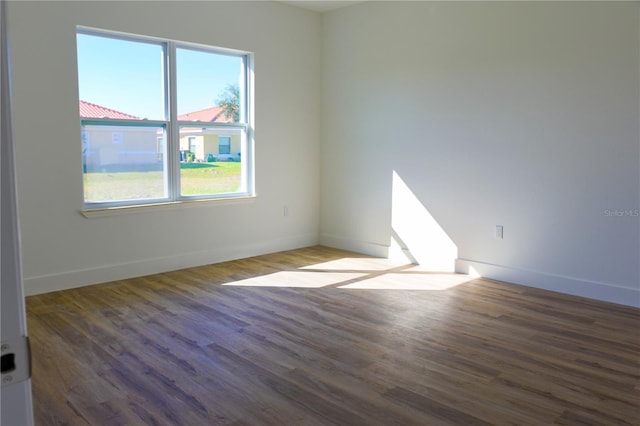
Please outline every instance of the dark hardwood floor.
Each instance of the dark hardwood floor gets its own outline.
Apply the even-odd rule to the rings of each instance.
[[[435,274],[412,265],[399,265],[321,246],[41,295],[27,297],[28,325],[33,353],[33,392],[37,425],[503,425],[640,425],[640,310],[511,284],[451,274]]]

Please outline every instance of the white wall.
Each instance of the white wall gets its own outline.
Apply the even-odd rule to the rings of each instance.
[[[331,12],[323,18],[323,49],[322,186],[321,243],[380,255],[390,252],[393,216],[401,215],[405,235],[399,235],[400,246],[413,257],[439,248],[424,224],[432,217],[457,248],[457,258],[451,264],[461,271],[471,268],[489,277],[631,305],[640,306],[640,198],[640,37],[638,3],[592,2],[372,2]],[[394,173],[418,202],[424,211],[409,215],[395,206]],[[494,226],[504,225],[504,240],[494,238]]]
[[[9,3],[8,14],[13,56],[14,123],[26,293],[31,294],[310,245],[318,243],[319,203],[320,65],[320,15],[278,3],[254,2],[20,2]],[[189,208],[146,211],[142,213],[87,219],[78,212],[82,207],[82,179],[75,39],[76,25],[114,30],[255,52],[256,118],[255,142],[257,199],[251,201],[210,204]],[[283,216],[283,204],[288,204],[289,216]]]
[[[438,262],[465,271],[471,267],[489,277],[639,306],[640,223],[637,216],[606,216],[605,211],[633,211],[640,208],[640,14],[638,3],[518,2],[371,2],[319,15],[274,2],[10,2],[8,12],[13,54],[15,136],[26,292],[31,294],[303,246],[320,242],[383,256],[393,252],[393,236],[407,255],[424,262],[431,253],[442,253]],[[258,196],[255,200],[87,219],[81,216],[82,199],[75,49],[75,25],[123,31],[256,52],[256,167]],[[505,225],[504,240],[493,238],[494,225]],[[282,215],[286,203],[290,216]]]

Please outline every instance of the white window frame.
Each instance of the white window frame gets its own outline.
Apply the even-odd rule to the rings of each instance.
[[[80,118],[81,132],[84,125],[147,127],[159,127],[165,130],[166,155],[164,159],[165,181],[167,197],[155,199],[146,199],[98,202],[84,202],[84,211],[126,207],[135,207],[162,204],[173,204],[189,201],[237,199],[255,196],[253,133],[253,54],[249,52],[177,41],[78,26],[75,33],[121,40],[159,45],[163,48],[163,58],[164,102],[165,120],[139,120],[99,118]],[[242,62],[242,71],[239,83],[240,89],[240,119],[238,123],[223,123],[179,121],[177,112],[176,53],[177,49],[187,49],[216,54],[238,57]],[[180,194],[180,127],[204,127],[222,130],[240,130],[242,135],[241,151],[241,185],[238,191],[231,193],[224,193],[186,196]]]

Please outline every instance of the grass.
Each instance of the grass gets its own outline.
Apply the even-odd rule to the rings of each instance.
[[[155,170],[123,171],[109,170],[111,171],[89,172],[84,174],[85,201],[90,202],[120,201],[124,200],[165,198],[163,172]],[[234,192],[239,189],[241,178],[241,162],[216,162],[214,163],[181,163],[180,178],[182,195],[204,195]]]

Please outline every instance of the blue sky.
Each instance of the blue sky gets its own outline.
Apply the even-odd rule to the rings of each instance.
[[[143,118],[164,120],[163,65],[162,47],[158,44],[141,43],[82,34],[77,35],[79,86],[80,99]],[[241,59],[236,57],[180,48],[177,51],[177,65],[178,115],[210,107],[216,104],[216,99],[228,84],[238,84],[241,66]]]

